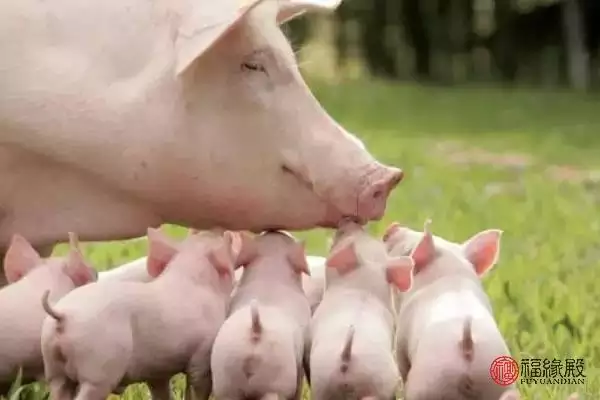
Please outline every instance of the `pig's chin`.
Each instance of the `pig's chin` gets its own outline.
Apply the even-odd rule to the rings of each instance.
[[[330,201],[329,201],[315,192],[313,183],[308,180],[301,174],[286,166],[282,166],[283,173],[293,179],[306,190],[310,192],[312,196],[316,197],[321,206],[324,211],[323,217],[316,223],[316,227],[337,229],[338,224],[345,218],[344,214]]]

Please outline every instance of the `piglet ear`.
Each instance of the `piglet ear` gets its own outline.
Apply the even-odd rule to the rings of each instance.
[[[305,249],[305,241],[299,241],[292,245],[288,253],[287,258],[290,263],[298,274],[304,273],[310,277],[310,271],[307,263]]]
[[[233,257],[231,250],[231,245],[227,242],[232,239],[226,239],[224,236],[224,243],[220,244],[215,248],[209,251],[208,255],[208,259],[211,264],[216,268],[220,275],[227,275],[225,274],[233,275],[234,264]]]
[[[411,256],[414,261],[414,273],[416,274],[423,270],[423,269],[432,262],[435,256],[435,248],[433,238],[430,227],[431,225],[431,220],[428,219],[425,223],[423,236],[417,245],[412,251]]]
[[[234,265],[236,269],[241,266],[246,266],[252,262],[258,255],[258,249],[256,244],[253,238],[247,232],[240,231],[233,238],[233,242],[232,246],[233,250],[233,254],[235,261]]]
[[[496,229],[491,229],[477,233],[462,244],[463,252],[465,256],[473,266],[477,275],[481,277],[497,263],[499,255],[500,245],[500,241],[503,231]]]
[[[392,222],[386,229],[383,235],[382,239],[385,243],[386,242],[396,233],[397,233],[401,226],[398,222]]]
[[[97,280],[97,273],[85,260],[80,249],[78,236],[72,232],[68,232],[69,240],[69,245],[70,247],[64,271],[71,279],[76,287],[84,285]]]
[[[152,228],[148,228],[147,233],[149,243],[149,247],[147,261],[147,270],[149,275],[154,278],[158,277],[163,271],[178,251],[178,245],[166,236],[158,229]]]
[[[339,274],[343,274],[350,271],[358,266],[358,258],[353,241],[348,241],[345,243],[341,243],[338,248],[333,250],[327,258],[326,262],[326,266],[337,270]]]
[[[403,256],[389,259],[386,266],[386,275],[387,281],[395,286],[400,292],[407,292],[412,287],[414,262],[411,257]]]
[[[13,234],[9,247],[5,255],[4,262],[5,275],[8,283],[14,283],[20,279],[42,262],[42,260],[39,254],[24,237],[18,234]]]

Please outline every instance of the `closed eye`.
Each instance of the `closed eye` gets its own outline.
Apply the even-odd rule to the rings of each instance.
[[[245,62],[241,64],[241,68],[242,70],[251,71],[256,71],[266,73],[266,69],[262,64],[254,62]]]

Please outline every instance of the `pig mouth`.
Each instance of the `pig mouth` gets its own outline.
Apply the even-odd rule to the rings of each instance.
[[[284,164],[281,168],[284,174],[287,175],[291,176],[298,181],[301,185],[305,187],[312,192],[316,192],[314,190],[314,185],[311,181],[307,179],[300,173],[289,167],[285,165]],[[318,194],[317,195],[322,201],[323,199]]]
[[[303,174],[292,168],[284,164],[281,168],[284,174],[290,176],[294,179],[301,185],[314,194],[326,207],[326,215],[323,222],[319,226],[326,228],[337,228],[340,221],[350,219],[358,222],[357,216],[353,215],[346,215],[337,207],[332,202],[327,200],[323,195],[315,190],[314,183],[303,175]]]
[[[362,167],[360,179],[354,180],[345,178],[346,182],[331,182],[330,185],[338,188],[331,187],[318,189],[312,180],[308,179],[307,174],[301,169],[292,168],[288,165],[282,166],[283,173],[290,175],[298,182],[312,192],[326,207],[325,216],[326,227],[334,227],[342,218],[354,218],[361,226],[371,220],[380,220],[385,212],[387,200],[391,192],[403,178],[404,174],[402,170],[394,167],[389,167],[374,161]],[[352,188],[358,192],[342,192]]]

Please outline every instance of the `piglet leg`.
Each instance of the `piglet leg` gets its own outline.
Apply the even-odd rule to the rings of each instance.
[[[198,351],[193,356],[187,371],[186,400],[208,400],[212,392],[212,379],[210,367],[210,348],[206,351]]]
[[[299,400],[302,398],[303,386],[304,370],[301,363],[298,368],[297,371],[297,383],[296,392],[294,398],[295,400]]]
[[[4,258],[5,254],[4,253],[0,253],[0,288],[7,285],[8,283],[6,279],[5,273],[3,263],[4,265]],[[1,392],[0,392],[1,395],[3,393]]]
[[[172,393],[170,387],[170,379],[164,380],[155,380],[147,382],[151,393],[152,400],[171,400],[171,395]]]
[[[87,382],[81,382],[79,390],[74,400],[105,400],[111,393],[112,389],[109,385],[103,384],[94,384]]]
[[[49,388],[50,400],[72,400],[75,396],[76,384],[70,381],[65,377],[54,377],[49,380]]]

